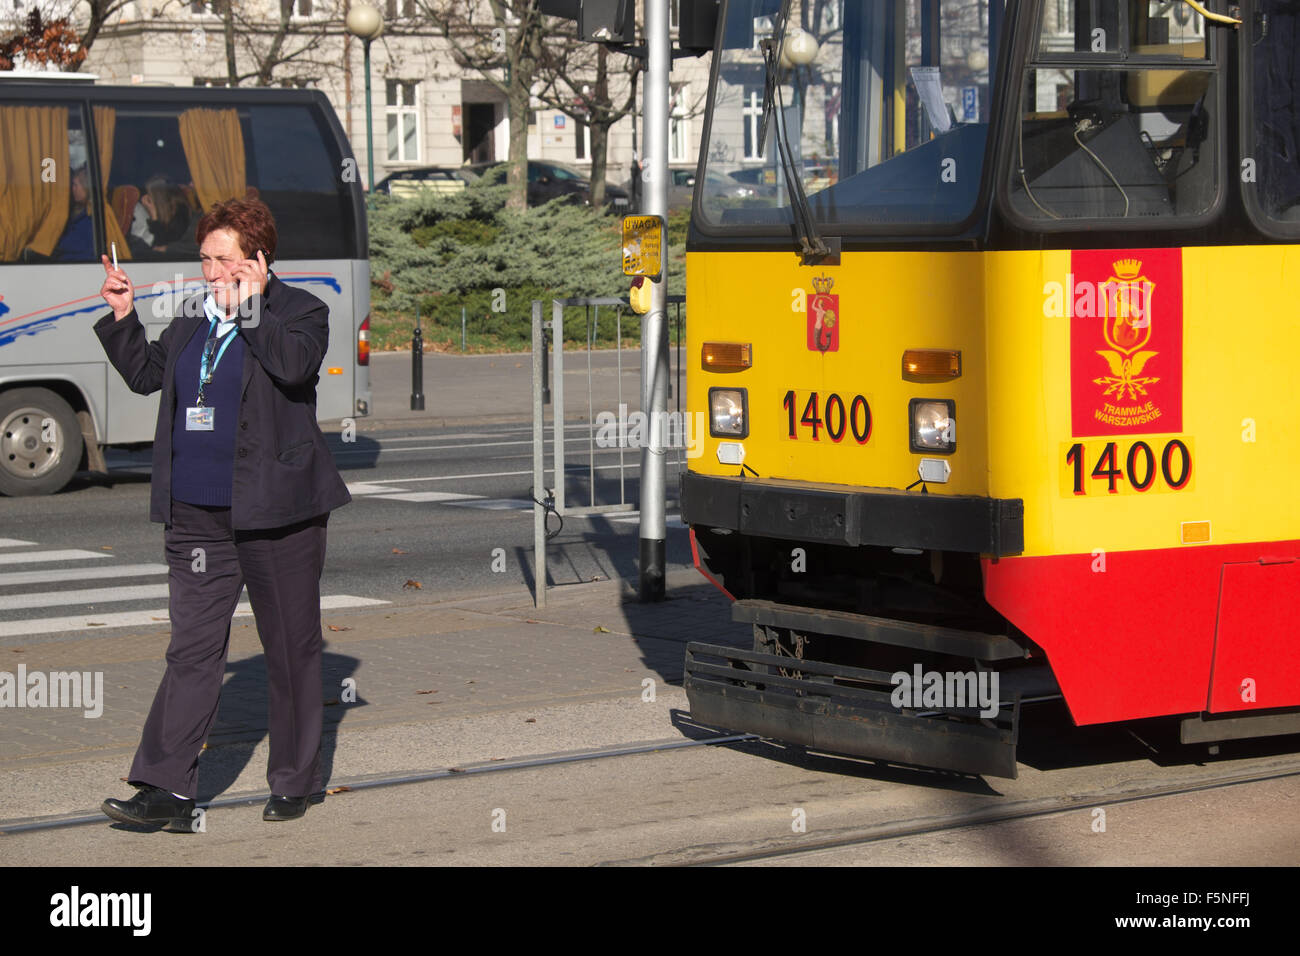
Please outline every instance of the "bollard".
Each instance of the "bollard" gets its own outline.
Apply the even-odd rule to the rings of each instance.
[[[412,340],[412,391],[410,401],[410,410],[424,410],[425,406],[423,390],[423,352],[422,329],[420,323],[420,314],[417,306],[417,321]]]
[[[466,352],[466,308],[462,305],[462,352]]]

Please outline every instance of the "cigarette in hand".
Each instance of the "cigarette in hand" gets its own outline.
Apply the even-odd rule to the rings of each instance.
[[[115,241],[111,243],[111,247],[113,260],[113,266],[114,270],[118,270],[118,259],[116,245]]]

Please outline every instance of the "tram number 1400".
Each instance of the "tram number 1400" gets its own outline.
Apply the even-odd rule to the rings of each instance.
[[[841,442],[849,434],[857,444],[865,444],[870,437],[872,429],[872,413],[867,399],[859,394],[846,399],[835,392],[823,396],[817,391],[810,391],[802,404],[802,411],[796,412],[801,403],[794,389],[786,391],[782,405],[787,414],[787,438],[796,439],[801,437],[800,433],[814,441],[821,441],[823,434],[833,442]]]
[[[1129,442],[1077,442],[1062,446],[1065,467],[1061,471],[1061,494],[1076,496],[1095,494],[1135,494],[1186,490],[1191,487],[1193,468],[1193,451],[1190,439],[1175,438],[1163,443],[1140,440]]]

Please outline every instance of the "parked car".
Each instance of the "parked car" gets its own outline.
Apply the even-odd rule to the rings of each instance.
[[[376,184],[375,193],[407,198],[425,191],[441,193],[457,192],[465,188],[466,178],[460,174],[460,170],[452,168],[431,166],[400,170],[389,175]]]
[[[573,201],[590,204],[591,182],[579,171],[555,162],[528,160],[528,205],[535,206],[557,198],[569,198]],[[616,211],[625,210],[629,204],[629,195],[626,190],[606,181],[605,188],[605,205]],[[482,176],[499,169],[495,175],[505,176],[505,164],[496,162],[482,162],[464,166],[459,169],[464,174]]]

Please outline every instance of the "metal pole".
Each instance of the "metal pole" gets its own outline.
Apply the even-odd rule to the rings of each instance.
[[[555,509],[559,515],[563,515],[565,507],[565,483],[566,475],[565,452],[565,415],[563,371],[563,304],[557,299],[552,301],[552,341],[554,374],[552,418],[555,448],[553,457],[555,472]]]
[[[662,280],[651,283],[651,307],[642,320],[642,407],[649,418],[648,441],[641,454],[640,549],[640,601],[647,602],[665,599],[665,550],[666,532],[665,509],[666,476],[663,428],[667,411],[668,351],[666,324],[667,270]],[[669,34],[669,0],[645,0],[645,34],[648,51],[643,104],[644,125],[642,173],[645,214],[667,217],[668,144],[671,54]]]
[[[416,317],[417,321],[412,340],[412,391],[410,401],[410,410],[425,410],[425,400],[423,390],[423,351],[422,330],[420,320],[420,313],[417,306]]]
[[[536,501],[545,500],[544,481],[544,415],[542,397],[542,375],[544,367],[542,353],[545,340],[542,324],[542,303],[535,300],[532,305],[533,459],[534,537],[535,560],[534,565],[535,583],[534,592],[536,608],[546,607],[545,593],[546,587],[546,509]]]
[[[365,39],[363,44],[364,51],[366,101],[367,153],[369,195],[373,197],[375,185],[374,174],[373,145],[373,123],[372,116],[370,54],[371,40]]]
[[[462,352],[466,352],[466,307],[462,306]]]

